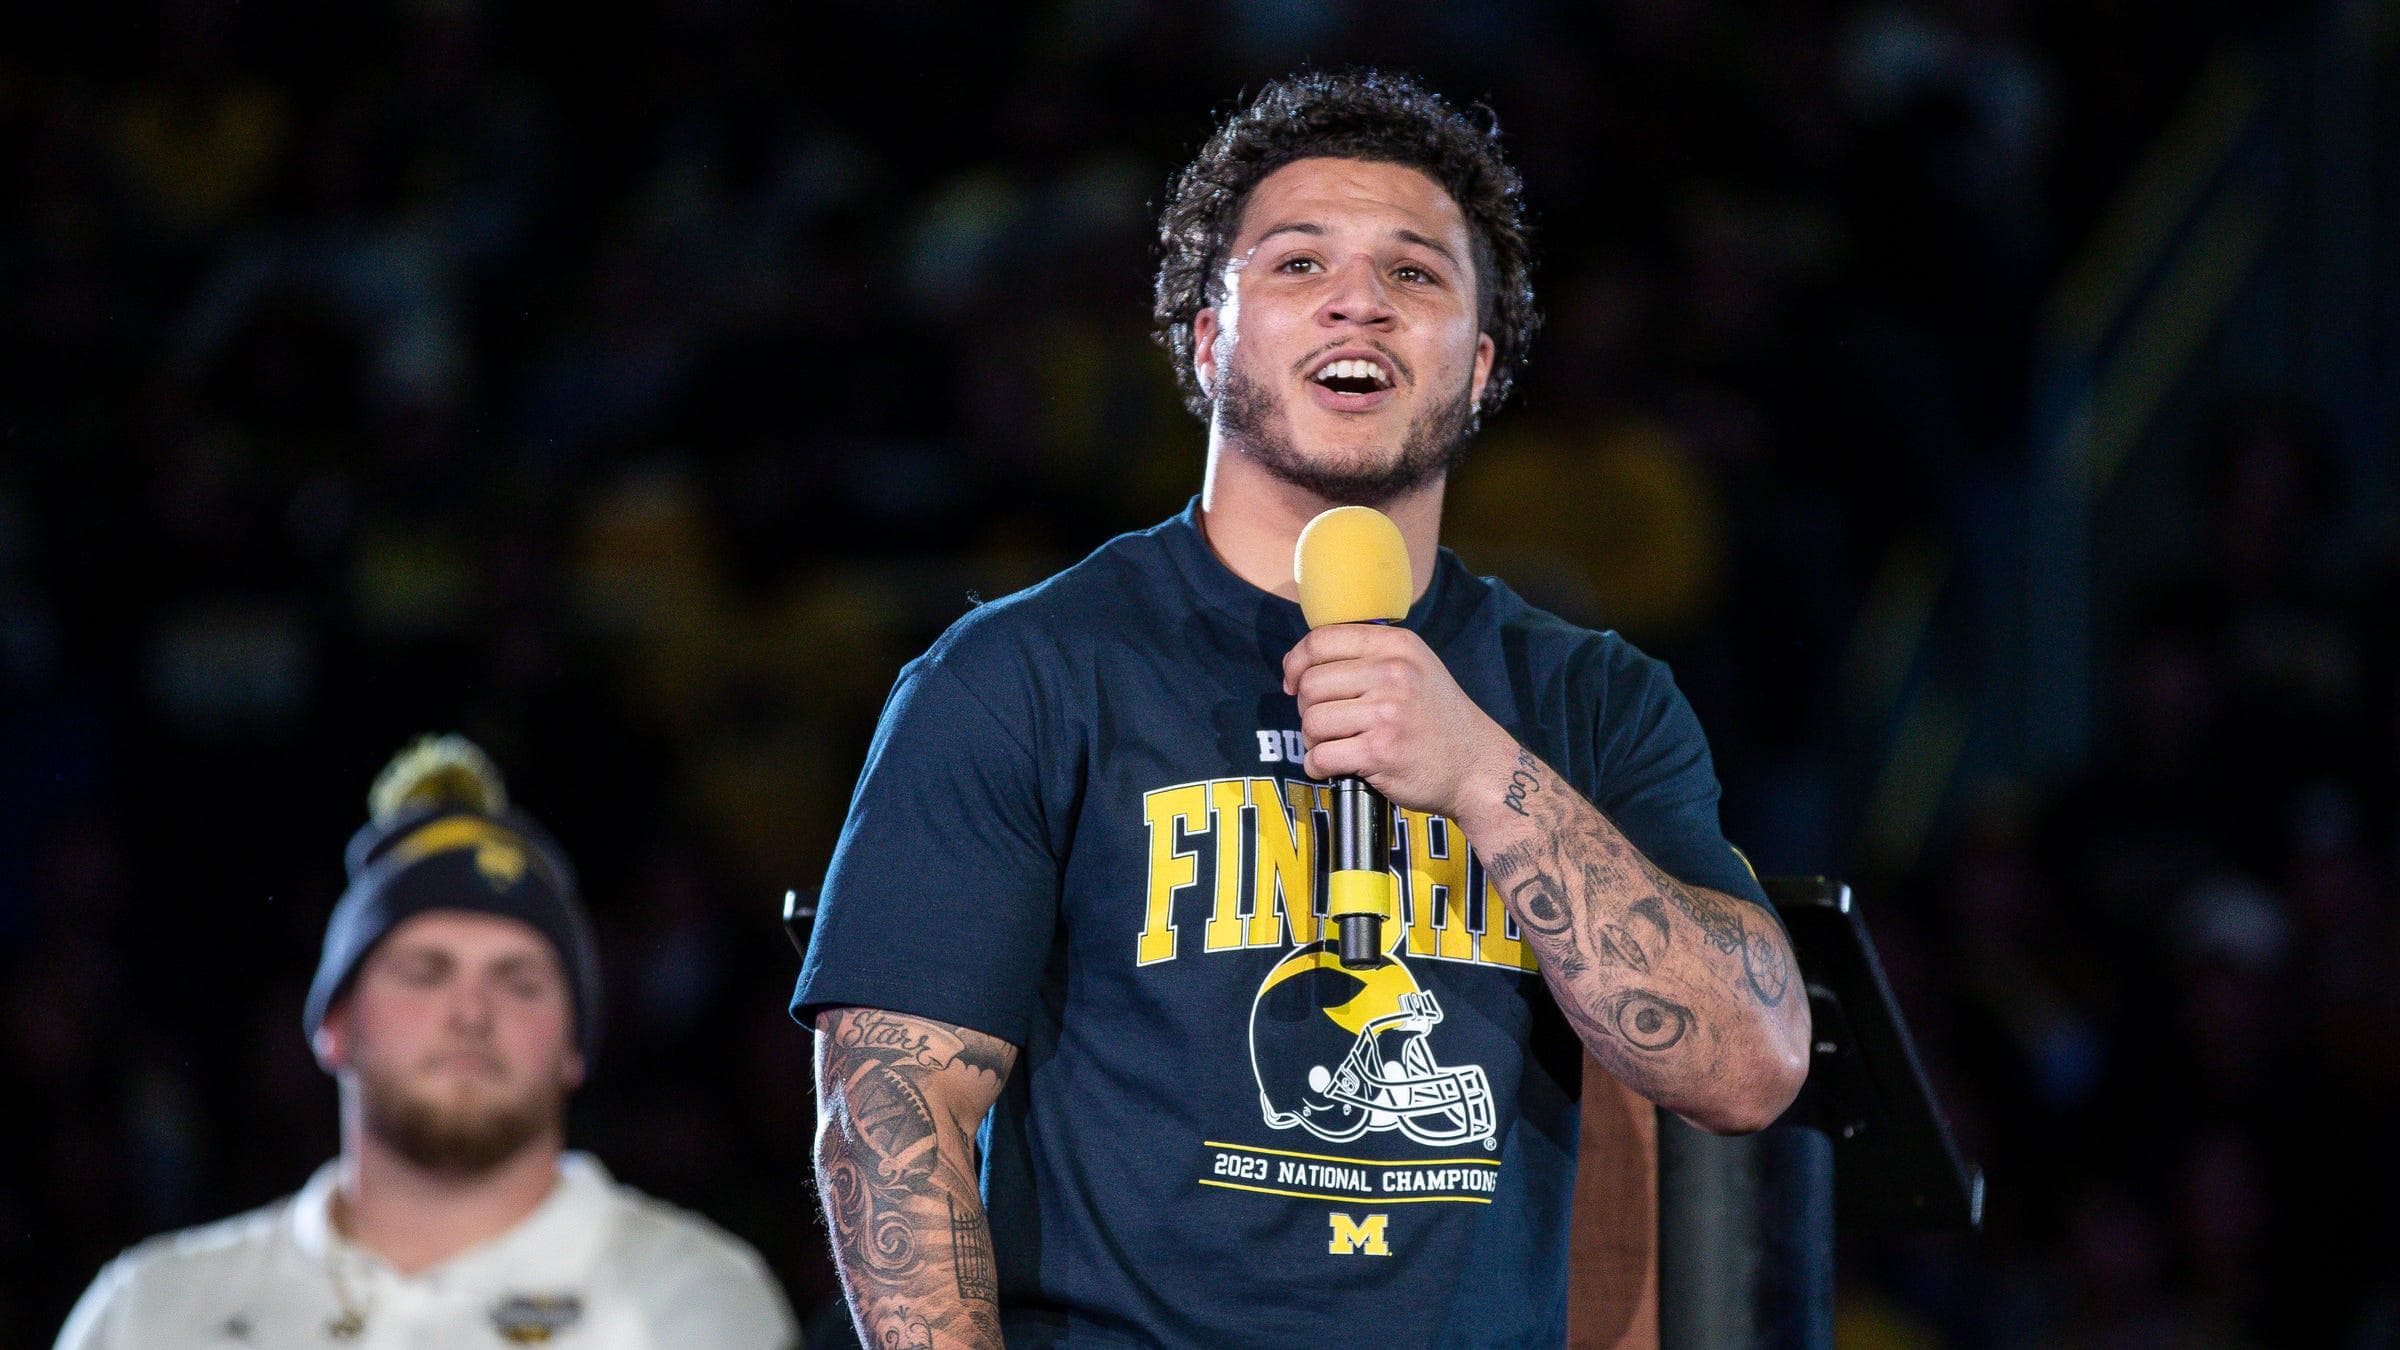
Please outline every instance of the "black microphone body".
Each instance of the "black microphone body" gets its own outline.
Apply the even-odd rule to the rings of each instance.
[[[1389,864],[1390,802],[1362,778],[1346,774],[1332,780],[1330,809],[1332,853],[1330,871],[1333,877],[1382,875]],[[1339,960],[1344,967],[1356,968],[1375,965],[1382,957],[1382,912],[1343,912],[1335,907]]]

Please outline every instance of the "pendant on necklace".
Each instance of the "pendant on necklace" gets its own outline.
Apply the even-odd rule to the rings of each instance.
[[[364,1316],[355,1309],[344,1309],[339,1315],[328,1320],[324,1329],[327,1336],[338,1341],[352,1341],[364,1333]]]

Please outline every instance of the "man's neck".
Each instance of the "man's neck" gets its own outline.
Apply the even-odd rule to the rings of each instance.
[[[425,1169],[403,1158],[359,1129],[346,1142],[331,1218],[337,1231],[406,1274],[416,1274],[507,1232],[525,1220],[550,1194],[559,1180],[560,1141],[554,1137],[535,1141],[490,1171],[471,1177]]]
[[[1335,505],[1268,472],[1250,457],[1212,441],[1200,502],[1203,535],[1218,559],[1245,582],[1287,599],[1297,599],[1292,562],[1299,534],[1319,514]],[[1409,553],[1412,600],[1423,595],[1430,585],[1437,557],[1445,481],[1438,479],[1379,508],[1396,523]]]

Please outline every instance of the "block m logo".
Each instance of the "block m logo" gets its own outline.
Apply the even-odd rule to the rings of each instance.
[[[1386,1238],[1388,1215],[1380,1213],[1367,1215],[1363,1220],[1355,1220],[1348,1214],[1333,1211],[1329,1216],[1331,1235],[1328,1251],[1332,1254],[1364,1254],[1385,1257],[1391,1253]]]

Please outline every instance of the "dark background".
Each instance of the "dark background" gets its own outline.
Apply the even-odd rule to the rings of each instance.
[[[1966,1151],[1991,1177],[1983,1236],[1844,1235],[1843,1341],[1866,1346],[2395,1344],[2400,1063],[2400,666],[2395,643],[2395,5],[2052,0],[1034,5],[322,5],[190,2],[132,11],[62,5],[14,15],[0,59],[0,1090],[0,1345],[43,1345],[99,1264],[140,1237],[272,1200],[334,1150],[333,1095],[298,1033],[300,999],[372,773],[421,730],[474,735],[579,862],[607,955],[611,1034],[573,1131],[626,1180],[711,1215],[765,1250],[805,1314],[833,1290],[808,1184],[807,1038],[782,1011],[796,959],[775,921],[784,889],[811,893],[893,672],[955,615],[1178,509],[1198,484],[1202,439],[1147,332],[1150,219],[1168,177],[1242,93],[1300,64],[1390,63],[1495,111],[1528,180],[1549,322],[1523,384],[1454,484],[1447,539],[1473,566],[1670,660],[1713,737],[1730,833],[1766,871],[1850,879]]]

